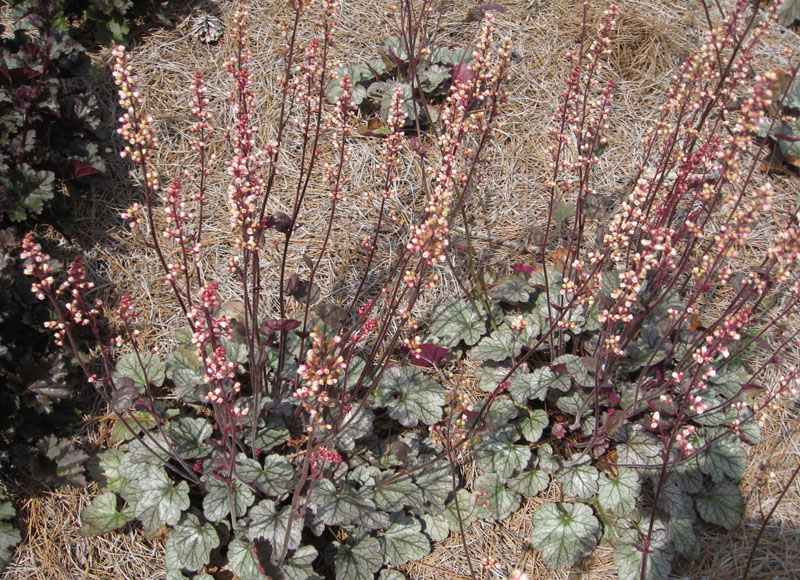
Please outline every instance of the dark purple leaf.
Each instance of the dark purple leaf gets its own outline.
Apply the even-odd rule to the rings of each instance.
[[[263,333],[265,328],[274,331],[287,331],[292,330],[300,326],[300,321],[293,319],[271,319],[273,320],[268,320],[262,324],[262,331]]]
[[[511,265],[512,272],[516,274],[518,273],[522,273],[526,275],[531,275],[535,270],[536,267],[521,263],[515,263]]]
[[[99,170],[88,163],[78,160],[74,160],[57,166],[61,179],[66,180],[75,179],[89,175],[99,173]]]
[[[125,376],[118,379],[115,383],[115,388],[112,394],[112,406],[115,412],[122,414],[128,410],[131,406],[135,397],[139,394],[138,388],[133,378]]]

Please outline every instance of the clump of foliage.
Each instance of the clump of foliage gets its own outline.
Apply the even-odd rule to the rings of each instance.
[[[447,261],[449,232],[476,177],[502,101],[501,85],[509,62],[509,46],[495,41],[491,16],[483,23],[463,74],[455,75],[442,108],[438,150],[420,154],[429,197],[388,273],[370,272],[389,194],[399,184],[397,162],[407,118],[405,90],[395,86],[388,107],[374,235],[367,240],[364,278],[344,305],[323,299],[314,279],[330,239],[338,203],[348,192],[348,141],[354,121],[356,85],[346,69],[335,74],[340,89],[332,110],[323,106],[331,89],[327,50],[333,39],[334,3],[324,2],[320,12],[297,2],[284,51],[283,105],[273,139],[256,151],[250,121],[253,113],[244,7],[235,14],[236,57],[229,67],[236,83],[228,207],[237,255],[228,266],[240,285],[242,302],[223,304],[219,285],[205,265],[201,240],[206,184],[213,158],[206,150],[211,123],[201,77],[193,85],[198,176],[163,187],[150,159],[155,145],[124,50],[115,50],[127,155],[143,174],[144,200],[123,214],[159,259],[187,325],[166,357],[140,343],[131,297],[123,296],[117,311],[123,332],[109,342],[100,329],[102,312],[80,258],[70,266],[67,281],[59,286],[41,266],[49,260],[31,235],[23,243],[34,292],[57,308],[58,318],[49,324],[59,341],[77,348],[76,329],[85,328],[101,346],[97,366],[79,363],[117,417],[117,446],[98,455],[96,473],[103,492],[82,515],[84,534],[101,534],[137,519],[153,536],[165,530],[168,580],[209,579],[206,570],[227,560],[238,578],[336,579],[402,578],[395,567],[427,554],[432,544],[480,519],[505,520],[526,496],[535,496],[556,481],[564,492],[560,501],[544,503],[534,514],[530,542],[552,568],[570,566],[603,542],[613,545],[621,579],[666,579],[678,554],[691,554],[698,522],[730,529],[740,524],[744,505],[737,485],[746,465],[745,445],[757,443],[764,411],[795,392],[797,367],[767,385],[763,375],[795,341],[800,330],[781,332],[781,321],[800,311],[800,222],[792,215],[755,266],[734,271],[733,265],[771,196],[769,186],[753,187],[756,164],[749,154],[774,89],[770,78],[749,79],[750,62],[764,25],[743,0],[682,67],[637,158],[633,189],[623,198],[604,198],[594,188],[613,90],[604,62],[616,10],[610,7],[593,43],[584,29],[552,131],[552,179],[540,264],[514,264],[512,276],[476,281],[474,291],[436,307],[426,328],[410,318],[421,292],[436,284],[437,265]],[[311,176],[319,170],[329,191],[331,212],[320,254],[292,270],[287,254]],[[283,247],[274,303],[264,304],[263,246],[271,238]],[[293,215],[268,210],[282,165],[293,161],[297,186],[289,202]],[[299,47],[297,27],[302,15],[321,23],[319,37]],[[481,474],[468,490],[457,461],[471,450]],[[764,351],[751,369],[740,362],[755,344]],[[329,143],[336,161],[320,165],[320,143]],[[467,388],[469,366],[474,366],[478,390]],[[290,127],[299,127],[299,144],[292,148]],[[382,282],[378,291],[366,291],[377,275]],[[156,206],[163,207],[164,223],[154,218]],[[418,40],[419,28],[399,36]]]
[[[441,463],[442,447],[422,431],[443,418],[449,392],[420,369],[396,365],[391,359],[400,347],[417,348],[405,329],[420,293],[435,282],[435,267],[444,257],[448,224],[463,203],[502,99],[500,89],[508,63],[508,45],[495,46],[492,23],[487,20],[477,37],[471,73],[458,78],[440,116],[448,121],[442,144],[442,165],[426,169],[433,192],[425,211],[377,293],[366,281],[377,275],[371,266],[395,184],[405,121],[402,89],[393,89],[375,212],[375,235],[364,243],[368,254],[360,287],[344,306],[322,301],[314,279],[328,243],[340,200],[348,193],[348,142],[355,116],[354,84],[347,74],[338,79],[341,92],[333,109],[325,107],[335,6],[328,1],[318,10],[296,2],[294,22],[305,16],[320,23],[319,36],[303,48],[290,30],[285,51],[283,103],[274,141],[256,151],[250,122],[254,112],[244,7],[237,7],[233,36],[238,50],[229,68],[234,80],[235,125],[230,129],[230,220],[237,257],[228,266],[240,285],[242,309],[230,313],[220,302],[220,288],[207,267],[201,238],[207,179],[214,159],[207,151],[211,121],[201,77],[193,86],[198,174],[188,181],[172,180],[164,189],[150,161],[156,145],[123,49],[115,48],[115,76],[124,113],[120,133],[127,143],[124,153],[143,174],[144,199],[122,215],[157,257],[188,327],[178,335],[179,347],[165,358],[142,345],[138,336],[139,321],[129,297],[123,297],[116,313],[124,328],[110,343],[102,333],[101,310],[81,259],[70,265],[63,284],[49,276],[48,258],[30,234],[23,241],[27,272],[37,278],[33,292],[53,305],[59,315],[50,325],[58,342],[78,348],[77,330],[91,332],[101,347],[96,367],[82,357],[78,362],[119,419],[114,433],[122,445],[99,454],[96,469],[103,492],[82,515],[84,533],[97,535],[138,519],[149,534],[168,529],[167,562],[169,578],[202,577],[205,566],[225,558],[240,579],[261,579],[278,574],[303,579],[333,572],[340,579],[372,578],[380,569],[425,556],[432,540],[457,527],[459,505],[450,502],[449,523],[442,527],[441,512],[454,484],[449,463]],[[295,269],[286,259],[311,176],[321,175],[328,190],[331,214],[321,254]],[[296,197],[290,201],[292,216],[267,210],[282,163],[296,163]],[[262,245],[271,238],[284,248],[274,304],[265,303]],[[321,143],[329,144],[335,160],[321,164]],[[155,218],[157,205],[163,209],[164,222]],[[299,125],[298,145],[289,139]]]
[[[75,34],[87,39],[86,45],[117,43],[127,43],[130,39],[136,23],[154,25],[167,25],[171,23],[166,11],[167,0],[48,0],[44,3],[38,0],[12,0],[15,15],[19,15],[38,10],[42,4],[52,6],[58,28],[65,31],[71,28]]]
[[[57,439],[55,435],[65,435],[74,424],[79,415],[75,407],[75,377],[70,374],[70,356],[61,348],[52,349],[52,337],[43,328],[52,316],[52,309],[30,295],[28,280],[22,273],[22,261],[20,257],[20,242],[13,228],[0,229],[0,355],[0,378],[4,386],[0,394],[0,462],[30,471],[44,481],[84,485],[83,464],[88,456],[78,450],[66,439]],[[62,270],[60,264],[53,259],[42,265],[50,272],[56,274]]]
[[[359,129],[359,133],[378,136],[388,134],[387,124],[395,89],[399,90],[403,100],[402,109],[405,116],[404,130],[425,129],[439,120],[440,108],[450,91],[454,78],[472,74],[471,66],[474,61],[471,49],[437,46],[421,50],[412,43],[409,51],[409,38],[401,35],[393,35],[387,39],[380,51],[380,57],[362,64],[336,67],[332,79],[327,83],[326,92],[327,100],[334,104],[341,94],[340,79],[347,74],[353,85],[352,101],[365,114],[378,112],[383,123],[371,123]]]
[[[7,501],[5,494],[0,491],[0,572],[9,564],[12,554],[11,549],[20,542],[21,536],[19,532],[9,520],[14,516],[16,512],[10,501]]]
[[[84,78],[90,67],[90,61],[83,48],[64,31],[54,27],[55,13],[48,2],[28,12],[24,19],[18,22],[13,37],[0,39],[0,157],[0,219],[16,222],[39,218],[63,193],[59,190],[63,182],[94,174],[104,170],[104,164],[100,154],[100,146],[104,133],[96,99],[88,90]]]
[[[30,296],[28,279],[23,273],[20,227],[45,220],[63,226],[63,182],[99,172],[104,166],[98,152],[102,131],[96,103],[81,80],[90,65],[86,53],[67,34],[54,28],[54,13],[46,2],[17,22],[14,37],[0,39],[0,221],[0,384],[0,462],[9,483],[22,469],[46,482],[84,484],[83,464],[88,457],[63,438],[79,417],[73,396],[75,377],[70,375],[71,355],[52,345],[52,337],[42,327],[53,315],[51,308]],[[58,275],[62,266],[54,260],[43,264],[51,275]]]

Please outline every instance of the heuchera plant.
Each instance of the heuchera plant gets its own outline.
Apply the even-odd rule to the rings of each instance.
[[[27,12],[24,19],[19,21],[12,37],[3,37],[0,41],[0,145],[3,153],[0,157],[0,219],[18,222],[39,216],[59,197],[59,183],[104,171],[99,149],[104,134],[96,100],[87,88],[84,78],[90,67],[90,61],[82,47],[69,37],[68,33],[55,27],[54,20],[58,15],[49,2],[44,2]]]
[[[488,17],[476,37],[470,73],[455,79],[441,114],[446,126],[438,139],[440,162],[425,168],[430,191],[426,206],[378,291],[367,284],[390,198],[398,184],[398,156],[404,146],[405,98],[401,89],[393,89],[375,210],[375,233],[364,243],[367,253],[362,282],[344,305],[320,301],[315,276],[329,244],[339,202],[348,194],[348,140],[354,120],[353,82],[346,73],[339,78],[340,94],[331,111],[325,101],[336,3],[326,1],[317,9],[298,1],[286,37],[282,104],[274,139],[258,150],[250,126],[254,108],[247,44],[246,9],[239,5],[234,18],[235,57],[227,64],[236,87],[231,96],[236,120],[228,135],[233,154],[228,166],[230,221],[237,256],[227,267],[238,281],[243,307],[232,313],[221,304],[219,283],[208,276],[202,241],[206,183],[216,158],[206,150],[212,124],[200,75],[193,85],[198,174],[189,181],[172,180],[165,188],[150,161],[156,144],[123,48],[116,48],[114,76],[119,87],[125,154],[143,175],[144,201],[128,209],[123,216],[157,257],[188,326],[178,336],[180,346],[165,358],[140,342],[138,317],[129,297],[122,297],[116,313],[123,331],[109,343],[101,332],[102,306],[80,258],[71,264],[64,282],[55,280],[42,249],[30,235],[23,240],[28,273],[36,278],[34,294],[53,303],[59,316],[49,324],[59,342],[78,348],[77,329],[89,331],[101,347],[97,366],[79,360],[91,382],[118,416],[122,446],[100,453],[96,467],[103,492],[82,515],[84,533],[99,535],[136,518],[150,535],[167,528],[166,563],[170,580],[201,573],[213,559],[226,558],[238,578],[312,578],[333,569],[337,578],[372,578],[380,569],[427,555],[432,538],[441,538],[477,507],[450,502],[446,517],[441,515],[458,476],[442,459],[443,445],[425,434],[426,427],[442,422],[447,401],[461,400],[416,366],[401,366],[389,359],[402,347],[418,356],[423,350],[417,339],[406,335],[419,294],[436,283],[436,265],[444,260],[449,229],[474,179],[499,108],[509,49],[494,39],[494,26]],[[320,175],[328,190],[330,215],[319,256],[306,257],[304,274],[286,261],[295,227],[313,175]],[[268,212],[282,164],[295,161],[297,170],[291,215]],[[263,244],[275,238],[283,248],[274,308],[264,296]],[[300,19],[320,22],[319,36],[303,47],[296,41]],[[335,161],[321,166],[320,146],[328,142]],[[297,150],[286,144],[299,126]],[[164,395],[173,395],[177,404],[166,404]]]
[[[155,251],[188,323],[179,348],[165,358],[140,343],[132,301],[124,296],[117,311],[125,331],[101,351],[100,371],[84,370],[118,416],[123,445],[99,454],[97,471],[103,492],[82,515],[85,534],[104,533],[137,518],[150,534],[167,528],[166,559],[169,580],[209,577],[202,571],[225,557],[239,578],[398,578],[390,568],[427,555],[430,545],[482,518],[501,520],[555,482],[562,491],[561,501],[544,503],[534,514],[530,542],[547,564],[557,569],[573,564],[603,541],[613,545],[620,578],[666,579],[677,554],[691,554],[698,521],[731,529],[741,522],[744,501],[736,485],[746,466],[745,445],[757,442],[764,411],[795,391],[796,368],[767,385],[762,378],[800,331],[782,330],[780,322],[796,312],[800,293],[795,270],[800,248],[800,228],[794,215],[750,270],[732,267],[770,196],[769,187],[753,187],[757,162],[746,162],[762,123],[774,79],[747,75],[764,24],[743,0],[681,68],[637,159],[632,191],[618,198],[596,192],[595,178],[614,89],[604,62],[617,9],[610,6],[593,42],[585,28],[552,130],[552,175],[540,264],[514,264],[513,274],[435,307],[426,331],[410,319],[420,291],[435,283],[435,264],[446,257],[449,229],[461,209],[497,114],[509,52],[507,44],[496,49],[488,16],[471,51],[470,74],[456,75],[442,110],[437,162],[426,167],[430,198],[379,292],[367,295],[365,280],[343,306],[320,300],[314,279],[322,256],[306,258],[306,273],[290,272],[286,256],[312,172],[321,170],[330,193],[331,215],[321,248],[327,249],[338,203],[347,193],[347,141],[354,119],[354,81],[341,70],[335,108],[325,108],[334,5],[322,3],[321,37],[302,49],[295,42],[298,18],[312,9],[297,2],[295,24],[287,33],[282,112],[274,140],[258,153],[250,128],[252,110],[244,8],[235,14],[237,54],[229,66],[236,83],[229,199],[238,257],[228,265],[241,284],[243,308],[226,312],[217,283],[204,277],[201,223],[212,157],[205,148],[211,124],[201,79],[194,84],[199,175],[187,184],[173,180],[164,193],[149,159],[155,144],[123,51],[115,51],[127,154],[143,173],[146,198],[124,214]],[[24,245],[36,293],[60,308],[52,326],[60,340],[75,346],[75,327],[85,326],[105,345],[97,322],[102,312],[79,259],[59,287],[42,266],[48,260],[31,236]],[[397,184],[397,154],[403,146],[404,93],[394,89],[389,110],[374,237],[380,236],[386,197]],[[300,125],[299,170],[292,215],[269,213],[267,204],[286,151],[290,120]],[[264,304],[260,263],[263,241],[274,235],[283,243],[276,308]],[[468,490],[457,464],[471,450],[481,474]],[[325,134],[338,161],[317,168],[317,147]],[[477,363],[473,396],[466,364],[450,362],[457,355]],[[369,239],[365,273],[371,268],[377,240]],[[164,209],[164,225],[154,218],[157,200]],[[125,353],[113,363],[112,351],[125,347]]]

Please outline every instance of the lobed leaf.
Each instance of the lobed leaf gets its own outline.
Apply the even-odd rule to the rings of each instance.
[[[533,513],[533,529],[531,533],[531,542],[534,548],[541,552],[543,561],[552,568],[559,569],[575,563],[578,558],[588,555],[596,546],[600,536],[600,523],[594,516],[590,507],[581,503],[545,503]]]
[[[515,426],[507,425],[481,438],[476,444],[474,450],[477,463],[485,472],[494,473],[503,478],[507,478],[516,470],[523,470],[530,459],[531,453],[529,446],[525,445],[518,445],[514,443],[520,436]]]
[[[236,518],[243,517],[254,500],[253,491],[244,483],[238,479],[234,479],[228,483],[211,474],[207,474],[202,479],[206,489],[202,504],[204,516],[211,522],[216,522],[222,519],[230,513],[232,499]],[[230,496],[229,500],[229,485],[230,487]]]
[[[486,331],[485,323],[482,317],[478,315],[468,302],[464,298],[443,303],[434,309],[431,315],[431,321],[430,334],[439,339],[439,343],[450,349],[463,340],[468,347],[477,343]]]
[[[387,408],[390,416],[406,427],[416,427],[420,422],[430,426],[437,422],[442,415],[442,408],[445,402],[445,393],[444,388],[418,368],[410,366],[391,367],[384,372],[379,385],[376,403]]]
[[[220,545],[220,538],[213,526],[201,521],[196,515],[187,512],[174,527],[166,543],[166,548],[176,554],[181,567],[191,571],[196,571],[210,562],[210,551]]]
[[[496,521],[503,521],[519,508],[521,500],[520,495],[514,491],[507,488],[505,484],[505,479],[502,479],[495,474],[487,473],[478,478],[475,484],[476,490],[480,492],[482,498],[486,502],[479,511],[481,517],[489,517]]]
[[[431,552],[430,543],[426,536],[421,533],[421,524],[417,519],[404,515],[395,518],[386,530],[381,540],[386,563],[393,565],[401,565],[411,560],[419,560]]]
[[[562,485],[563,491],[568,495],[584,499],[588,499],[595,495],[598,491],[598,480],[599,474],[598,470],[590,465],[585,463],[561,468],[556,474],[556,478]]]
[[[332,542],[337,549],[334,559],[336,580],[374,580],[374,574],[379,570],[383,563],[383,556],[380,543],[375,537],[366,537],[353,546]]]
[[[269,580],[267,576],[263,573],[257,556],[256,547],[252,542],[246,542],[235,537],[228,545],[228,558],[231,568],[239,580]]]
[[[80,535],[98,535],[121,527],[134,518],[134,507],[127,506],[121,511],[117,509],[117,494],[108,492],[98,495],[92,501],[80,514],[81,526],[79,531]]]
[[[708,523],[715,524],[730,530],[741,524],[744,510],[744,503],[738,485],[728,480],[723,480],[714,484],[711,488],[695,496],[696,507],[700,517]]]
[[[598,483],[598,500],[601,506],[617,515],[623,515],[631,512],[635,509],[637,500],[641,491],[641,483],[638,473],[631,468],[619,467],[616,477],[610,477],[604,473],[600,473]]]
[[[136,500],[135,515],[140,520],[147,531],[154,532],[166,525],[174,525],[179,521],[182,512],[190,506],[189,493],[189,488],[186,481],[182,481],[176,486],[166,473],[163,468],[155,466],[147,466],[145,476],[136,482]]]
[[[248,514],[249,522],[245,531],[247,538],[252,541],[259,539],[264,539],[268,541],[275,551],[280,552],[283,548],[283,544],[286,539],[286,533],[291,517],[291,505],[286,505],[278,512],[275,502],[265,499],[251,508]],[[288,550],[293,550],[299,547],[301,541],[302,527],[302,521],[293,522],[289,537]]]

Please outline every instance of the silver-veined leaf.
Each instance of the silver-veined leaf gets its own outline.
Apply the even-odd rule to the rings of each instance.
[[[323,479],[314,486],[311,501],[316,506],[317,516],[327,525],[344,525],[352,523],[365,513],[373,512],[377,509],[373,501],[359,493],[344,481],[340,489],[337,489],[334,483],[327,479]]]
[[[630,468],[620,467],[616,477],[610,477],[603,473],[600,474],[598,484],[598,498],[600,505],[618,515],[630,513],[634,510],[641,488],[641,483],[638,473]]]
[[[221,520],[230,513],[231,503],[232,498],[236,518],[243,517],[254,500],[253,491],[244,483],[236,478],[230,482],[230,500],[228,492],[228,484],[210,473],[202,478],[206,488],[206,493],[203,499],[203,513],[208,521],[215,522]]]
[[[160,387],[164,382],[166,370],[166,363],[156,354],[148,352],[137,353],[133,352],[124,355],[120,358],[111,377],[116,381],[124,377],[128,377],[134,380],[135,384],[142,389],[146,386],[147,382],[156,387]]]
[[[509,488],[519,493],[529,497],[534,497],[549,487],[550,483],[550,475],[539,469],[531,469],[520,473],[509,480]]]
[[[231,568],[239,580],[268,580],[268,577],[262,573],[256,552],[255,545],[251,542],[247,542],[237,538],[231,541],[228,546],[228,558]]]
[[[525,445],[518,445],[514,443],[520,436],[515,426],[507,425],[481,438],[475,446],[475,456],[478,464],[486,473],[494,473],[503,478],[507,478],[516,470],[523,470],[529,461],[531,454],[529,446]]]
[[[381,540],[384,550],[385,562],[391,565],[401,565],[411,560],[418,560],[430,553],[430,543],[428,539],[421,531],[421,525],[419,521],[409,516],[401,515],[393,520],[385,532]]]
[[[134,518],[134,509],[128,505],[121,510],[117,510],[117,497],[115,493],[103,493],[94,498],[91,504],[82,511],[80,516],[81,522],[80,534],[85,535],[98,535],[121,527]]]
[[[504,326],[485,337],[472,349],[471,354],[472,358],[476,360],[490,360],[501,362],[511,357],[515,357],[520,354],[523,344],[518,335],[519,333],[508,327]]]
[[[468,302],[462,298],[451,302],[446,302],[435,308],[431,315],[431,321],[430,334],[438,339],[440,344],[448,348],[455,347],[462,339],[469,347],[477,343],[485,332],[485,323],[482,317],[478,315]]]
[[[581,464],[563,467],[556,473],[556,478],[561,484],[563,490],[567,495],[584,499],[589,499],[597,493],[598,489],[598,480],[599,474],[598,470],[590,465],[584,463]]]
[[[714,484],[711,488],[695,496],[697,510],[702,519],[709,523],[721,526],[730,530],[741,524],[744,510],[744,503],[738,485],[728,480],[724,480]]]
[[[334,558],[336,580],[374,580],[374,575],[382,566],[384,558],[379,540],[373,537],[366,537],[353,546],[342,544],[334,541],[333,545],[338,549]]]
[[[577,503],[545,503],[533,513],[533,529],[531,533],[531,542],[534,548],[540,552],[545,563],[552,568],[559,569],[574,563],[581,557],[588,555],[596,547],[600,534],[601,526],[588,505]]]
[[[507,488],[505,484],[505,479],[502,479],[495,474],[487,473],[478,478],[475,485],[476,490],[481,494],[479,501],[482,499],[485,503],[481,506],[479,511],[482,517],[489,517],[496,521],[503,521],[519,508],[521,498],[519,494]]]
[[[548,426],[549,422],[548,416],[546,411],[542,409],[536,409],[531,412],[529,416],[520,421],[520,428],[524,437],[531,443],[535,443],[538,442],[545,428]]]
[[[198,517],[190,513],[186,513],[174,527],[166,543],[166,548],[176,554],[180,563],[181,567],[192,571],[196,571],[209,562],[211,550],[219,546],[220,542],[219,536],[212,525],[200,521]]]
[[[376,403],[387,408],[390,416],[406,427],[415,427],[421,422],[427,425],[431,425],[437,422],[442,415],[442,408],[445,402],[445,391],[443,387],[416,367],[408,366],[400,366],[387,369],[381,379],[379,386],[379,395],[376,399]]]
[[[286,533],[291,517],[291,506],[285,506],[280,511],[276,510],[275,502],[265,499],[251,508],[247,516],[249,521],[245,532],[248,540],[267,539],[275,552],[281,552],[286,538]],[[292,528],[290,532],[288,550],[295,550],[300,545],[302,530],[302,521],[292,523]]]
[[[137,481],[135,515],[140,520],[147,531],[152,532],[159,530],[163,526],[176,524],[181,517],[181,513],[190,506],[189,489],[187,481],[182,481],[176,485],[161,467],[147,466],[146,476]]]
[[[182,459],[192,459],[208,455],[211,451],[211,446],[204,441],[213,434],[213,429],[208,420],[203,418],[181,417],[169,421],[166,432],[172,444],[172,448]]]

